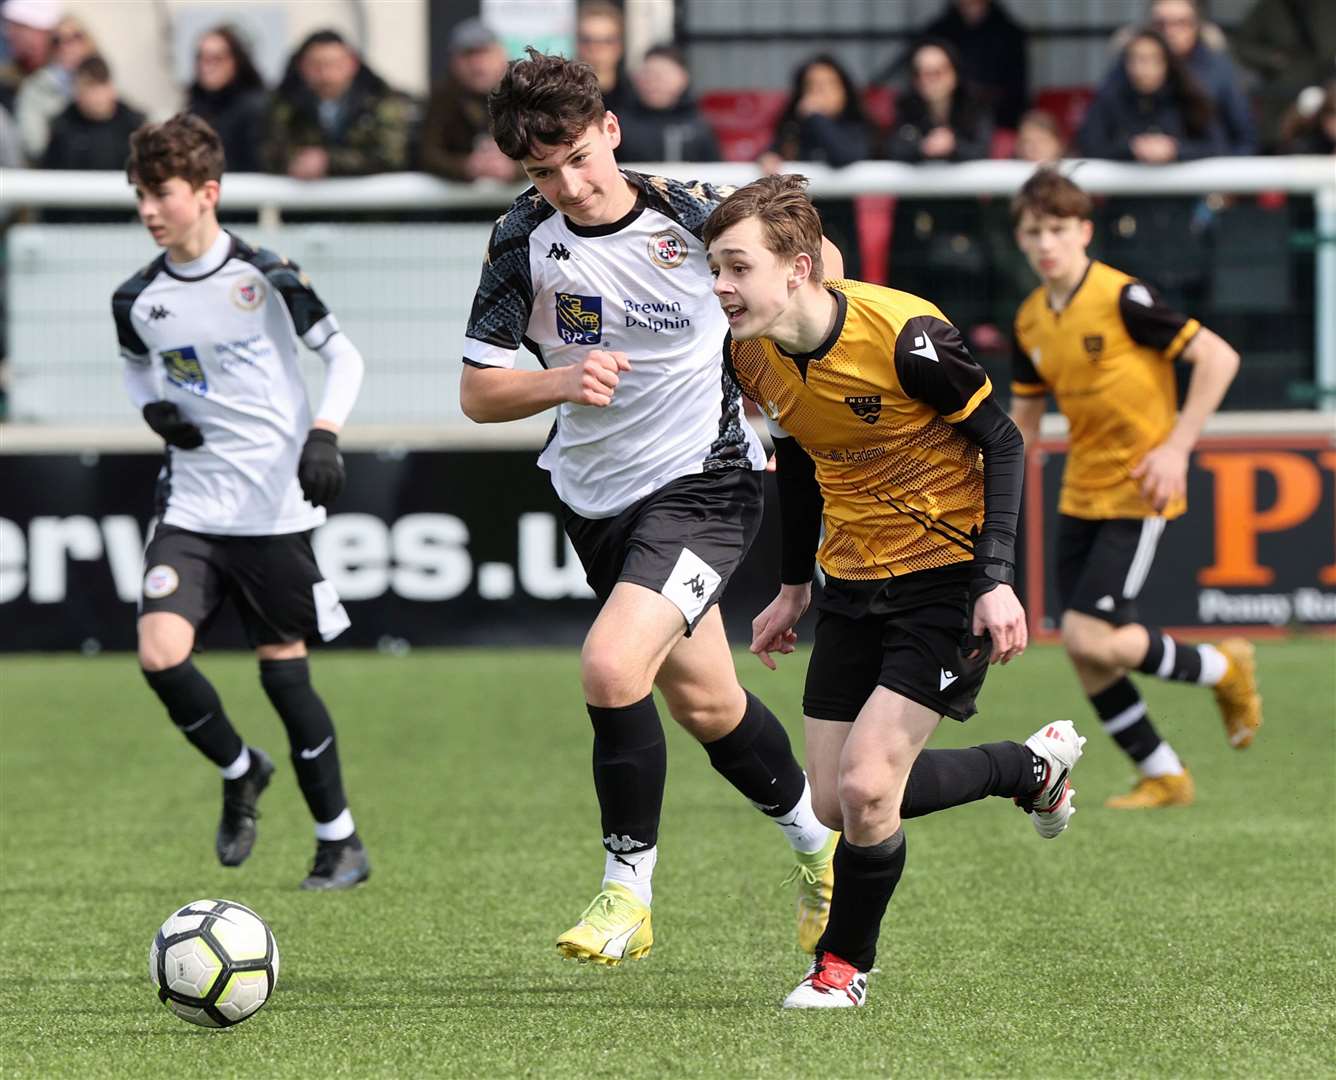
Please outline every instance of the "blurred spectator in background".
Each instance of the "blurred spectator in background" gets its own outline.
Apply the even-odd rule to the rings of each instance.
[[[57,0],[5,0],[0,6],[0,14],[10,58],[0,69],[0,104],[14,113],[17,92],[22,82],[48,64],[54,49],[53,32],[59,20],[60,8]]]
[[[1016,128],[1029,99],[1026,31],[997,0],[953,0],[948,9],[936,20],[923,29],[923,36],[950,42],[957,49],[959,75],[978,93],[995,127]]]
[[[270,170],[300,179],[361,175],[408,169],[416,110],[410,98],[394,90],[367,65],[336,31],[322,30],[308,36],[293,56],[270,105],[265,160]]]
[[[1243,91],[1240,74],[1228,54],[1224,32],[1219,27],[1202,19],[1198,0],[1151,0],[1147,8],[1148,25],[1163,37],[1171,52],[1183,62],[1211,103],[1220,126],[1226,154],[1251,155],[1258,153],[1258,142],[1251,104]],[[1125,92],[1129,81],[1124,66],[1116,63],[1106,78],[1099,92]],[[1116,53],[1121,56],[1139,28],[1128,26],[1114,35],[1113,43]]]
[[[45,151],[52,121],[67,108],[74,96],[74,73],[81,62],[97,53],[94,42],[84,24],[72,16],[63,16],[52,32],[53,49],[50,62],[24,80],[16,93],[14,118],[20,128],[25,154],[30,160],[39,160]]]
[[[1107,80],[1093,101],[1077,136],[1077,143],[1085,156],[1157,164],[1224,154],[1228,151],[1212,103],[1181,59],[1173,53],[1164,38],[1155,30],[1141,29],[1134,34],[1120,58],[1125,80]]]
[[[1336,78],[1328,81],[1325,87],[1309,87],[1298,96],[1295,104],[1281,121],[1278,148],[1282,154],[1331,154],[1336,151]]]
[[[683,53],[673,45],[660,45],[648,50],[633,79],[638,101],[620,116],[622,137],[618,152],[619,160],[633,162],[710,162],[722,160],[722,154],[713,131],[702,115],[689,89],[690,75]]]
[[[228,172],[257,172],[263,168],[260,149],[265,133],[265,117],[268,103],[263,81],[244,42],[234,28],[224,25],[209,30],[199,38],[195,52],[194,80],[189,89],[187,109],[207,122],[222,139]]]
[[[911,90],[897,102],[895,125],[888,147],[888,157],[903,162],[976,160],[988,157],[992,134],[992,125],[986,109],[962,78],[960,60],[953,45],[944,40],[928,39],[917,44],[910,53]]]
[[[1065,157],[1066,145],[1058,122],[1050,113],[1037,109],[1028,111],[1020,118],[1014,150],[1014,157],[1018,160],[1036,163],[1050,163]]]
[[[794,73],[790,95],[778,121],[772,148],[760,157],[757,163],[766,174],[778,173],[784,161],[812,161],[840,167],[871,157],[873,129],[862,105],[860,92],[843,66],[830,54],[820,54],[807,60]],[[846,278],[859,278],[861,265],[856,209],[851,199],[815,199],[826,235],[843,254]]]
[[[519,163],[503,155],[490,135],[487,96],[504,75],[508,57],[498,37],[480,18],[472,18],[459,23],[452,32],[448,44],[449,66],[447,76],[432,89],[423,129],[420,154],[422,169],[447,179],[465,181],[487,178],[508,182],[518,180],[522,173]]]
[[[777,172],[784,161],[804,161],[821,162],[838,167],[867,159],[871,153],[872,128],[863,108],[859,91],[843,66],[831,54],[820,54],[808,60],[796,70],[789,99],[777,122],[775,138],[771,150],[760,157],[760,166],[768,175]]]
[[[18,129],[8,109],[0,104],[0,168],[18,168],[23,166],[25,160],[22,151]],[[7,215],[7,211],[0,209],[0,221]]]
[[[620,8],[605,0],[587,0],[579,6],[577,24],[577,59],[590,65],[597,76],[603,96],[605,108],[619,115],[635,104],[634,90],[623,66],[624,48],[624,20]]]
[[[41,162],[44,169],[106,170],[123,171],[129,150],[129,137],[145,120],[144,115],[120,101],[107,62],[99,56],[92,56],[80,63],[74,73],[74,101],[52,122],[50,139]]]
[[[1331,74],[1336,54],[1336,3],[1331,0],[1258,0],[1229,39],[1239,61],[1257,73],[1261,81],[1255,92],[1261,112],[1262,138],[1268,149],[1275,147],[1282,117],[1306,87],[1322,84]]]

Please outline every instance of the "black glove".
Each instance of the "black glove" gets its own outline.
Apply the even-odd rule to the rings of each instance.
[[[199,428],[182,417],[176,404],[165,401],[153,401],[143,407],[142,414],[147,424],[169,445],[189,450],[202,446],[204,441],[202,434]]]
[[[345,477],[343,460],[337,446],[337,435],[329,430],[314,428],[310,432],[303,448],[298,467],[298,478],[304,496],[314,506],[328,506],[335,500],[343,488]]]

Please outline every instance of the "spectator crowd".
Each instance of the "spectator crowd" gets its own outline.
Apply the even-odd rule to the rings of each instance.
[[[1001,0],[950,0],[871,87],[860,87],[836,55],[819,53],[799,66],[759,166],[771,172],[785,160],[821,161],[836,166],[877,158],[906,162],[955,162],[1007,156],[1042,162],[1066,154],[1151,163],[1266,152],[1331,153],[1336,145],[1336,4],[1314,0],[1258,0],[1230,37],[1205,18],[1198,0],[1147,0],[1145,23],[1120,30],[1111,41],[1109,70],[1089,91],[1076,90],[1076,108],[1057,111],[1030,91],[1028,34]],[[221,24],[198,38],[185,105],[219,130],[233,171],[266,171],[306,179],[419,169],[457,181],[518,179],[518,167],[498,151],[488,135],[486,98],[508,61],[502,42],[481,18],[457,23],[449,37],[447,69],[423,106],[391,85],[338,31],[320,29],[298,45],[277,87],[266,88],[240,32]],[[0,71],[0,162],[49,168],[116,169],[123,165],[128,135],[144,116],[117,94],[114,75],[83,22],[61,11],[60,0],[5,0],[0,10],[10,59]],[[576,53],[595,69],[608,107],[622,119],[624,161],[711,161],[730,155],[694,92],[686,56],[672,43],[651,48],[631,71],[625,63],[622,11],[607,0],[586,0],[579,6]]]

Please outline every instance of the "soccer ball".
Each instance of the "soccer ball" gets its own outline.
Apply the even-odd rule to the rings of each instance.
[[[218,1028],[236,1025],[257,1012],[273,992],[279,971],[279,952],[269,926],[255,912],[233,901],[202,899],[180,908],[163,923],[149,950],[149,974],[161,1001],[181,1019],[200,1026]]]

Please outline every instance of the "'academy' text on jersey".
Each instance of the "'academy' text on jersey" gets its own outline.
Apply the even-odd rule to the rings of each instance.
[[[1061,312],[1052,311],[1042,286],[1033,291],[1016,316],[1012,390],[1016,396],[1040,396],[1051,390],[1070,425],[1070,450],[1065,468],[1059,512],[1084,519],[1143,518],[1157,514],[1130,473],[1146,454],[1165,440],[1177,420],[1177,388],[1172,364],[1200,329],[1200,322],[1167,308],[1147,284],[1095,260]],[[1186,510],[1186,497],[1177,497],[1159,515],[1173,519]]]
[[[198,450],[167,449],[171,488],[162,521],[194,532],[225,535],[274,535],[308,530],[324,522],[325,511],[306,502],[297,479],[297,463],[312,417],[298,362],[296,337],[316,350],[338,331],[338,325],[297,267],[272,252],[253,248],[224,231],[212,250],[194,264],[177,268],[161,255],[118,288],[112,302],[122,358],[133,365],[155,366],[162,376],[162,399],[175,403],[185,419],[199,427],[205,440]]]
[[[910,294],[849,279],[824,282],[839,304],[831,334],[814,353],[788,356],[770,340],[728,341],[727,355],[743,391],[762,406],[777,436],[793,436],[813,460],[824,503],[825,535],[817,557],[826,575],[843,580],[876,580],[972,559],[973,540],[983,521],[983,466],[978,446],[951,425],[966,420],[991,392],[990,381],[970,356],[959,334],[935,305]]]
[[[548,368],[580,363],[593,347],[626,352],[632,369],[622,377],[611,405],[602,409],[567,404],[559,407],[553,435],[538,463],[550,472],[559,498],[584,518],[608,518],[679,477],[722,468],[762,468],[765,461],[758,441],[743,417],[739,391],[724,369],[720,347],[728,326],[713,292],[700,231],[711,210],[729,193],[713,187],[624,172],[639,192],[634,208],[619,222],[590,228],[569,222],[531,188],[496,223],[467,329],[463,360],[477,367],[514,367],[519,350],[527,347]]]

